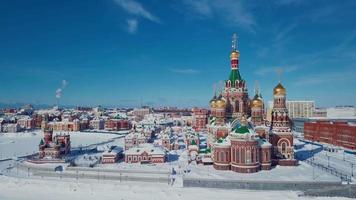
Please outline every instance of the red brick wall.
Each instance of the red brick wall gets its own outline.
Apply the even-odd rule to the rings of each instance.
[[[308,140],[325,143],[343,147],[349,149],[356,150],[356,126],[351,126],[346,123],[342,122],[331,123],[329,122],[318,122],[314,123],[310,122],[306,122],[304,125],[304,138]]]

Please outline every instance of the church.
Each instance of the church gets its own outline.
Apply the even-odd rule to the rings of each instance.
[[[213,97],[210,101],[210,108],[207,128],[209,135],[208,142],[213,151],[212,157],[214,168],[218,170],[230,170],[241,173],[252,173],[261,170],[270,170],[274,165],[293,166],[297,165],[297,160],[294,159],[293,140],[293,136],[286,106],[286,90],[280,81],[273,90],[273,101],[272,118],[271,122],[267,121],[265,115],[265,108],[261,93],[256,87],[254,97],[250,100],[246,82],[242,77],[239,70],[239,65],[240,53],[237,47],[237,37],[234,33],[232,43],[232,50],[230,54],[231,71],[229,76],[219,91],[215,93]]]

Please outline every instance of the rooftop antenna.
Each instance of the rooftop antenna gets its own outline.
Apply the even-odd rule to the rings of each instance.
[[[232,50],[235,51],[237,50],[238,45],[237,41],[238,37],[236,33],[233,33],[232,40]]]
[[[279,84],[281,82],[281,78],[283,71],[284,70],[280,67],[281,68],[277,68],[276,70],[277,76],[278,74],[278,78]]]

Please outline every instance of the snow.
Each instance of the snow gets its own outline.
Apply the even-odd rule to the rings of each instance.
[[[214,170],[213,166],[195,165],[191,165],[189,166],[191,173],[187,174],[186,177],[195,178],[202,178],[238,180],[260,180],[297,181],[340,181],[340,179],[325,172],[315,168],[313,173],[313,167],[303,162],[299,162],[299,166],[277,166],[269,170],[262,170],[258,172],[254,173],[246,174],[242,173],[238,173],[231,171],[226,171]]]
[[[19,157],[29,155],[38,152],[38,145],[43,135],[42,131],[38,130],[29,132],[10,133],[0,134],[0,160],[3,159],[15,157]],[[71,139],[71,144],[72,148],[78,147],[82,146],[83,147],[94,144],[103,143],[107,142],[115,145],[122,146],[123,144],[122,140],[113,140],[121,135],[113,134],[99,133],[77,132],[69,132]],[[54,132],[54,135],[58,133],[60,132]],[[61,133],[67,133],[66,131]]]
[[[129,182],[109,181],[85,179],[64,179],[60,180],[52,178],[40,179],[33,178],[29,179],[10,177],[0,175],[0,199],[3,200],[13,199],[17,200],[24,199],[28,200],[39,199],[94,199],[196,199],[236,199],[237,195],[239,199],[280,199],[281,195],[285,199],[310,199],[306,197],[298,197],[298,192],[286,191],[258,191],[236,190],[227,190],[196,188],[183,188],[179,179],[172,187],[165,183]],[[204,178],[225,179],[278,180],[329,181],[339,181],[339,178],[331,175],[312,167],[302,161],[298,167],[284,167],[278,166],[269,171],[262,171],[251,174],[243,174],[230,171],[221,171],[215,170],[212,166],[198,165],[188,165],[191,172],[185,175],[187,177]],[[31,154],[38,151],[38,143],[43,134],[39,131],[24,133],[9,133],[0,135],[0,151],[3,157],[21,156]],[[180,156],[177,161],[171,163],[155,164],[150,165],[130,164],[122,162],[113,164],[97,164],[94,169],[107,169],[130,170],[133,174],[146,171],[147,176],[156,176],[155,173],[169,173],[173,166],[179,172],[186,167],[187,159],[186,151],[177,151]],[[114,134],[95,133],[71,132],[72,147],[86,146],[90,145],[96,147],[99,143],[98,149],[106,150],[113,145],[119,146],[123,146],[124,138]],[[84,165],[91,164],[89,159],[84,159],[97,154],[78,157],[78,161]],[[5,170],[13,161],[0,162],[0,169]],[[35,166],[39,167],[51,167],[59,165],[57,164],[44,164]],[[316,149],[315,145],[306,144],[303,148]],[[315,199],[343,199],[341,198],[312,198]]]
[[[327,199],[329,200],[338,199],[342,200],[347,198],[325,198],[298,197],[298,192],[290,191],[266,191],[228,190],[200,188],[186,188],[175,186],[170,186],[164,183],[117,182],[90,180],[81,181],[55,180],[23,179],[0,176],[0,200],[33,200],[44,199],[59,200],[68,199],[75,200],[79,199],[94,200],[98,199],[105,200],[112,199],[127,200],[150,199],[191,200],[201,199],[208,200],[222,199],[227,200],[232,199],[248,200],[257,199],[273,200],[282,198],[286,200],[294,200],[313,199],[318,200]]]

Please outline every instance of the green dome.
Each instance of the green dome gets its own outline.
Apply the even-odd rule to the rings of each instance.
[[[237,128],[233,131],[236,133],[241,134],[249,133],[249,130],[247,126],[241,126]]]

